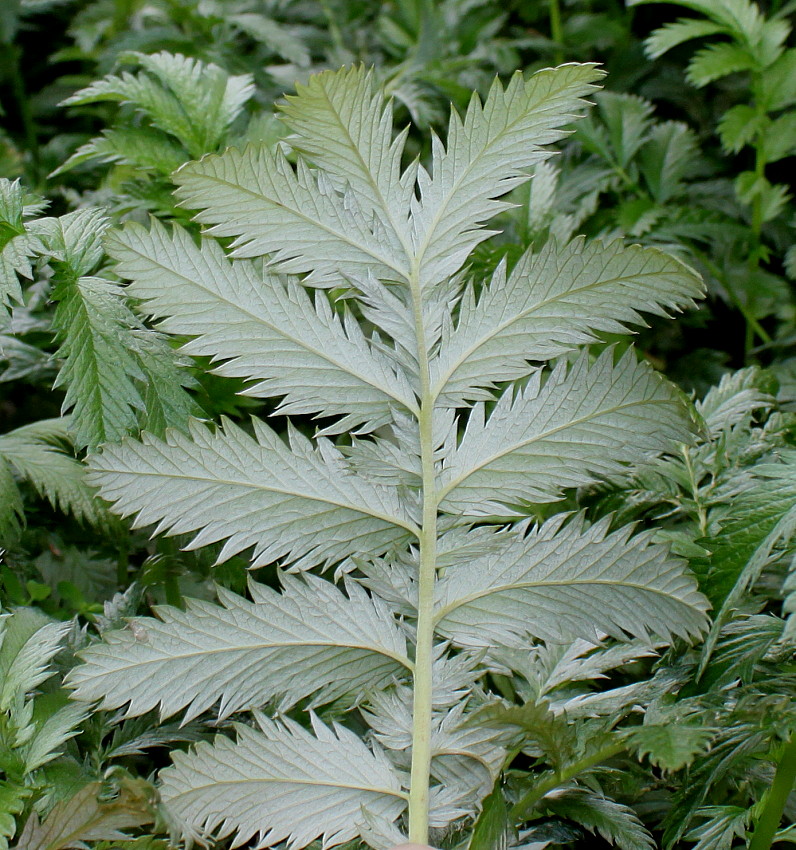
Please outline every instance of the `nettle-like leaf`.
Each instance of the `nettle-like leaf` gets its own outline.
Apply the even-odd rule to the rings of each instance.
[[[61,105],[70,106],[106,101],[129,103],[167,136],[155,136],[156,149],[152,144],[152,134],[143,130],[128,129],[113,131],[93,140],[76,152],[55,174],[61,173],[79,163],[94,158],[152,167],[164,173],[170,161],[184,162],[184,154],[195,157],[217,148],[228,129],[254,91],[252,75],[230,76],[221,67],[178,54],[163,52],[151,55],[135,52],[124,54],[121,60],[140,66],[141,70],[135,74],[125,71],[118,75],[111,74],[70,96]],[[178,141],[185,151],[175,146],[169,137]]]
[[[154,708],[191,717],[218,704],[218,715],[265,708],[279,717],[237,726],[237,743],[224,736],[174,757],[175,766],[160,773],[167,814],[186,837],[305,847],[320,838],[324,847],[358,838],[378,849],[404,837],[423,844],[433,829],[465,828],[493,787],[508,753],[498,731],[476,713],[492,701],[480,680],[507,653],[610,636],[622,649],[589,665],[591,678],[645,652],[624,643],[690,639],[704,629],[706,602],[678,560],[644,534],[562,514],[537,527],[527,518],[531,504],[557,501],[569,489],[611,476],[690,440],[692,425],[677,392],[629,349],[620,357],[610,348],[594,358],[576,349],[643,320],[687,307],[702,291],[693,271],[657,250],[565,239],[496,272],[490,282],[472,279],[466,262],[509,191],[529,179],[527,168],[544,162],[601,77],[592,65],[567,65],[493,86],[483,104],[474,96],[464,116],[453,115],[445,142],[434,136],[429,167],[403,163],[405,133],[393,134],[391,107],[361,67],[316,75],[280,108],[292,132],[278,148],[250,147],[204,158],[177,172],[178,196],[209,229],[198,244],[183,230],[130,225],[107,236],[108,247],[135,298],[192,352],[212,358],[219,374],[244,378],[250,395],[282,399],[274,415],[297,413],[323,417],[323,431],[311,439],[282,424],[288,438],[258,419],[250,425],[192,423],[190,430],[109,445],[93,456],[91,480],[118,511],[165,534],[193,534],[189,548],[225,540],[219,560],[250,549],[253,568],[277,562],[281,591],[251,583],[251,602],[220,590],[221,605],[191,601],[184,612],[164,608],[86,650],[71,679],[78,698],[140,714]],[[634,813],[611,801],[577,795],[584,823],[626,847],[649,846]],[[358,738],[346,714],[355,705],[370,732]],[[345,588],[305,571],[335,566]],[[307,713],[330,704],[336,726]]]

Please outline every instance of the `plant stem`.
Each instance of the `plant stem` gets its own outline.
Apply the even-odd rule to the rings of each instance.
[[[562,64],[564,61],[564,52],[563,48],[564,42],[564,35],[561,16],[560,0],[550,0],[549,16],[551,33],[551,38],[557,44],[554,54],[554,60],[556,64]]]
[[[533,810],[540,800],[550,792],[585,770],[603,762],[623,751],[626,747],[625,742],[616,742],[605,747],[595,753],[576,762],[559,771],[527,792],[511,809],[509,815],[513,822],[524,820]]]
[[[796,734],[795,732],[785,746],[779,760],[773,782],[768,792],[763,809],[758,819],[750,842],[747,850],[769,850],[779,827],[787,800],[796,782]]]
[[[434,592],[436,575],[437,519],[437,501],[433,438],[434,397],[431,390],[429,366],[422,307],[422,293],[417,273],[413,272],[410,279],[418,354],[421,390],[419,417],[419,434],[421,451],[423,512],[419,553],[418,613],[414,681],[412,758],[409,800],[409,841],[421,844],[428,843],[429,778],[430,780],[434,630]]]

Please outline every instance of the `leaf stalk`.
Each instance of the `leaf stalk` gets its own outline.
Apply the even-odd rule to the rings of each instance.
[[[772,784],[765,799],[764,806],[755,826],[754,832],[748,846],[748,850],[770,850],[781,821],[787,800],[796,782],[796,733],[793,733],[786,744],[780,757]]]
[[[418,274],[415,268],[409,280],[412,295],[421,389],[420,407],[418,419],[422,474],[422,523],[419,548],[418,610],[413,703],[413,731],[409,805],[409,840],[423,845],[428,842],[429,799],[433,680],[434,594],[436,575],[437,511],[436,475],[434,463],[433,426],[434,398],[430,383],[429,359],[423,320],[422,293]]]

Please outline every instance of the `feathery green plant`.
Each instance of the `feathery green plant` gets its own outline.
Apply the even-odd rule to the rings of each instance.
[[[676,390],[629,350],[619,358],[610,348],[594,359],[582,348],[603,332],[624,333],[643,311],[659,315],[690,304],[702,287],[689,267],[655,249],[574,240],[526,253],[510,270],[502,263],[489,281],[471,280],[466,265],[473,249],[491,235],[484,224],[507,206],[499,198],[523,182],[584,108],[602,73],[588,65],[566,65],[493,85],[484,103],[474,95],[464,116],[452,113],[445,142],[432,135],[431,169],[401,161],[407,132],[393,133],[391,108],[362,67],[316,75],[281,107],[296,165],[278,148],[232,149],[185,166],[176,174],[179,200],[210,228],[198,244],[185,229],[131,224],[107,235],[106,245],[131,293],[168,333],[191,337],[183,350],[212,357],[217,374],[247,379],[250,396],[281,399],[274,415],[315,415],[324,427],[313,440],[287,425],[287,442],[264,421],[213,426],[194,420],[189,430],[107,445],[91,459],[93,481],[118,512],[168,534],[193,533],[192,548],[224,540],[219,562],[250,548],[253,568],[280,561],[281,591],[252,581],[249,600],[219,589],[220,606],[194,600],[185,611],[164,607],[87,649],[70,679],[77,698],[138,715],[154,708],[189,719],[217,705],[220,720],[251,709],[256,723],[235,722],[235,733],[173,756],[174,765],[160,773],[162,800],[185,837],[225,836],[304,848],[321,836],[325,846],[360,839],[376,848],[440,837],[475,817],[509,755],[490,726],[476,723],[473,711],[491,700],[482,687],[485,649],[584,640],[693,637],[704,628],[706,603],[676,557],[641,534],[561,513],[538,525],[528,519],[535,505],[557,502],[566,489],[589,483],[689,439],[693,429]],[[340,585],[312,573],[335,565]]]
[[[735,281],[730,277],[725,282],[733,297],[743,304],[747,325],[747,354],[756,336],[770,344],[771,338],[755,319],[755,291],[770,291],[776,281],[775,276],[761,268],[771,258],[771,247],[763,238],[764,226],[779,218],[787,220],[791,196],[787,184],[771,182],[769,166],[796,154],[796,48],[786,46],[792,29],[783,11],[767,17],[752,0],[671,0],[676,5],[683,6],[705,17],[680,18],[654,31],[646,41],[646,53],[653,59],[682,44],[698,38],[721,37],[695,52],[687,67],[686,78],[691,84],[700,88],[736,74],[747,75],[748,102],[733,105],[720,118],[717,129],[724,153],[734,155],[749,147],[753,156],[753,168],[738,172],[735,182],[735,193],[740,204],[749,210],[749,243],[745,252],[748,260]],[[786,227],[783,251],[786,268],[791,266],[796,256],[791,232]],[[789,287],[784,284],[777,287],[781,298],[789,298]],[[658,2],[654,0],[629,0],[630,5]]]

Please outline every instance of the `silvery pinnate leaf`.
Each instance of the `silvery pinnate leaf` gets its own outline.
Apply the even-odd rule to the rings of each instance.
[[[508,276],[502,263],[477,299],[469,287],[461,303],[457,323],[432,366],[434,393],[455,398],[474,398],[473,389],[492,386],[495,381],[515,380],[531,372],[529,361],[546,361],[594,340],[594,332],[627,333],[626,324],[645,324],[639,310],[662,316],[669,310],[689,305],[702,292],[699,280],[693,271],[676,259],[654,248],[622,245],[620,241],[586,243],[580,238],[560,247],[552,239],[537,254],[527,250]]]
[[[530,639],[559,642],[582,638],[598,641],[600,632],[622,639],[629,635],[645,639],[653,635],[663,638],[695,636],[704,627],[706,604],[693,579],[684,574],[682,562],[670,556],[667,548],[651,543],[647,532],[631,537],[629,526],[609,534],[606,520],[587,528],[580,517],[561,527],[566,515],[559,515],[537,528],[507,534],[503,549],[450,569],[436,586],[436,619],[438,630],[460,646],[523,646]]]
[[[91,481],[122,515],[136,515],[137,527],[157,523],[157,530],[174,534],[197,532],[190,549],[225,539],[219,562],[253,545],[253,568],[284,557],[300,569],[339,560],[353,552],[380,554],[412,533],[415,525],[393,490],[373,484],[351,473],[336,448],[322,441],[316,450],[294,430],[289,448],[270,427],[259,421],[253,421],[253,437],[228,420],[215,432],[197,422],[191,423],[189,436],[171,431],[164,441],[145,434],[140,441],[129,440],[117,445],[110,444],[93,457]]]
[[[289,719],[275,721],[259,716],[260,731],[236,723],[237,742],[219,735],[213,743],[200,743],[188,753],[174,752],[174,765],[161,773],[161,797],[169,814],[176,819],[186,836],[197,838],[233,836],[236,847],[253,839],[255,846],[266,847],[285,841],[287,848],[303,848],[319,837],[325,848],[357,838],[363,808],[374,816],[394,822],[406,806],[406,796],[397,777],[383,754],[370,750],[354,733],[337,724],[330,728],[313,717],[313,733]]]
[[[551,151],[542,147],[559,140],[567,134],[562,128],[584,110],[586,97],[597,89],[595,83],[604,75],[591,64],[571,64],[538,72],[525,81],[521,72],[516,72],[505,89],[499,81],[494,83],[484,103],[474,94],[463,118],[452,112],[445,146],[436,135],[432,137],[431,175],[421,168],[418,175],[420,199],[412,201],[412,238],[418,275],[424,286],[429,287],[456,272],[476,245],[492,234],[480,225],[506,208],[506,202],[495,200],[529,178],[524,170],[550,157]]]
[[[347,596],[329,581],[309,575],[300,578],[284,574],[282,594],[260,584],[250,583],[252,602],[219,588],[220,605],[190,599],[184,612],[167,606],[157,609],[158,618],[135,619],[133,628],[106,634],[104,642],[82,652],[83,663],[71,674],[70,683],[79,699],[90,701],[103,698],[103,708],[126,707],[127,715],[139,715],[157,707],[164,718],[185,708],[188,720],[219,703],[218,714],[222,718],[244,708],[259,708],[278,697],[283,709],[315,693],[315,703],[357,696],[366,689],[383,687],[409,673],[412,665],[406,655],[405,639],[385,604],[351,583]],[[164,680],[171,682],[168,691],[161,687]]]
[[[160,319],[162,330],[194,337],[182,351],[225,361],[214,370],[221,375],[249,379],[246,395],[265,397],[284,396],[279,413],[343,416],[328,432],[343,431],[361,426],[376,427],[392,420],[391,406],[416,410],[415,396],[406,378],[364,336],[358,324],[347,315],[342,321],[335,315],[324,293],[318,293],[314,301],[296,281],[264,272],[249,261],[230,262],[219,245],[208,238],[198,248],[188,232],[177,226],[171,233],[154,221],[149,231],[134,223],[107,239],[107,248],[118,262],[116,273],[133,281],[127,291],[144,301],[148,312]]]
[[[523,389],[505,391],[488,417],[483,403],[474,406],[457,449],[448,459],[441,472],[441,508],[447,511],[472,516],[501,512],[501,505],[559,499],[564,488],[580,486],[623,469],[624,465],[690,440],[690,426],[683,416],[681,402],[676,390],[645,364],[639,363],[631,349],[614,366],[610,348],[592,364],[585,353],[570,367],[560,362],[543,383],[538,370]]]
[[[289,138],[289,144],[330,174],[340,178],[356,195],[360,204],[377,213],[379,218],[398,240],[407,241],[409,237],[407,214],[414,190],[415,167],[402,173],[401,162],[407,129],[393,138],[392,106],[376,86],[372,71],[367,71],[361,66],[355,66],[338,72],[328,71],[312,76],[306,85],[298,84],[296,96],[286,96],[286,102],[278,108],[294,135]]]
[[[408,274],[407,258],[398,243],[390,240],[384,228],[378,226],[378,220],[359,209],[354,198],[340,196],[326,178],[315,173],[300,159],[295,170],[281,150],[250,146],[243,150],[231,149],[220,155],[207,156],[183,167],[173,176],[179,187],[177,196],[187,208],[202,210],[196,216],[197,221],[210,225],[209,234],[217,236],[235,236],[231,255],[237,258],[268,254],[283,272],[301,273],[312,272],[314,281],[320,284],[340,282],[339,272],[342,268],[366,277],[369,271],[388,279],[405,279]]]

